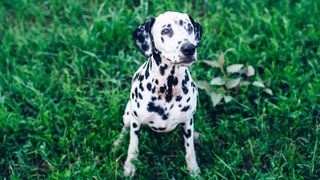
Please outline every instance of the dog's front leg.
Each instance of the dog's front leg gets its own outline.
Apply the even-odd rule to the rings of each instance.
[[[128,151],[127,158],[124,164],[124,175],[127,176],[133,176],[136,170],[136,168],[132,161],[137,159],[138,153],[138,145],[139,141],[138,136],[140,129],[140,123],[133,118],[132,119],[130,126],[130,141]]]
[[[186,121],[186,122],[184,125],[184,137],[186,153],[185,160],[186,158],[187,165],[189,172],[193,174],[197,174],[200,173],[200,170],[197,163],[196,158],[195,150],[194,145],[194,124],[193,117]]]

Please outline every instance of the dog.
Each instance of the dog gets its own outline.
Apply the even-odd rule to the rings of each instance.
[[[124,125],[118,138],[113,144],[117,147],[125,134],[130,128],[130,142],[127,157],[124,166],[124,176],[133,176],[136,170],[133,160],[137,160],[138,150],[138,134],[142,125],[147,125],[153,130],[157,132],[168,132],[173,130],[179,124],[183,126],[186,155],[185,157],[189,173],[194,174],[201,173],[197,163],[194,145],[194,122],[193,115],[196,110],[198,90],[190,75],[188,67],[197,60],[197,54],[196,49],[201,41],[202,31],[201,25],[194,20],[190,15],[176,12],[166,12],[155,17],[151,17],[133,31],[132,36],[138,49],[149,59],[136,71],[133,77],[130,98],[127,104],[123,118]]]

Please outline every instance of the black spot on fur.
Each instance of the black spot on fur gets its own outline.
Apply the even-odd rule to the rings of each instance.
[[[187,111],[190,107],[189,105],[184,107],[180,110],[183,112]]]
[[[186,86],[183,86],[182,91],[183,89],[184,94],[187,94],[188,92],[188,90]]]
[[[137,102],[137,107],[140,108],[140,104],[141,103]]]
[[[163,75],[165,74],[165,70],[167,69],[168,65],[166,63],[164,66],[160,66],[160,74]]]
[[[145,78],[146,80],[149,76],[149,63],[148,61],[148,66],[146,68],[145,74]]]
[[[132,95],[132,100],[134,97],[134,93],[130,94]]]
[[[154,122],[152,121],[148,122],[151,124],[154,124]]]
[[[190,97],[189,97],[186,102],[189,102],[190,101]]]
[[[172,100],[173,94],[173,86],[177,85],[178,83],[178,78],[174,76],[173,77],[174,70],[170,72],[172,73],[168,76],[167,81],[168,87],[168,91],[165,98],[167,102],[170,102]]]
[[[140,132],[140,128],[139,130],[137,130],[136,129],[135,134],[138,136]]]
[[[182,26],[183,24],[183,20],[180,19],[179,21],[179,25]]]
[[[141,47],[143,51],[148,51],[150,47],[146,41],[145,43],[143,43]]]
[[[141,90],[141,91],[145,91],[144,90],[142,83],[143,82],[140,82],[139,87]]]
[[[139,81],[142,81],[144,78],[144,76],[142,75],[139,76]]]
[[[150,92],[152,88],[152,87],[151,83],[149,83],[151,82],[147,83],[147,88]]]
[[[134,91],[136,98],[138,98],[138,91],[136,87]]]
[[[193,122],[193,118],[191,118],[190,122],[190,126],[191,126]]]
[[[142,99],[143,99],[142,94],[140,93],[138,93],[139,98]]]
[[[171,110],[173,108],[174,104],[172,104],[169,109]]]
[[[135,123],[132,124],[134,129],[135,128],[137,127],[137,124]]]
[[[135,111],[133,112],[136,117],[138,117],[137,112]]]
[[[165,38],[161,37],[161,40],[164,44],[164,39]]]
[[[153,101],[155,101],[157,98],[154,96],[152,96],[151,99]]]
[[[184,135],[186,138],[190,138],[191,136],[191,129],[188,129],[187,132],[184,133]]]
[[[189,77],[187,70],[185,70],[185,81],[188,82],[190,80]]]
[[[162,117],[163,120],[167,120],[168,119],[168,115],[164,114]]]
[[[189,147],[189,143],[186,143],[186,146]]]
[[[154,49],[153,53],[153,57],[157,65],[160,65],[161,61],[161,58],[159,52],[156,52]]]
[[[136,34],[140,36],[137,36],[137,39],[139,43],[143,43],[145,40],[145,38],[142,33],[140,33]]]
[[[156,93],[155,92],[156,87],[154,86],[152,90],[152,93]]]
[[[158,115],[162,117],[163,120],[165,120],[169,117],[168,116],[164,114],[164,109],[160,106],[156,106],[153,102],[149,102],[147,108],[148,111],[150,112],[154,112],[158,114]]]
[[[182,98],[183,97],[179,95],[177,96],[176,97],[176,101],[179,102]]]
[[[190,80],[189,77],[187,70],[185,70],[185,77],[183,81],[182,79],[182,89],[185,95],[186,94],[188,93],[188,89],[186,85],[187,85],[188,81]]]
[[[139,73],[136,73],[133,80],[135,81],[139,76]]]
[[[166,89],[166,85],[164,85],[160,87],[160,93],[164,93]]]
[[[157,85],[159,83],[158,79],[156,79],[155,82]]]

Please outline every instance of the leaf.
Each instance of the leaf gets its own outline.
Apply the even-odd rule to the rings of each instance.
[[[265,88],[264,84],[260,81],[255,81],[251,84],[254,86],[261,88]]]
[[[228,54],[227,53],[236,51],[234,48],[231,48],[227,49],[224,53],[224,54]]]
[[[221,53],[218,59],[218,64],[219,62],[220,67],[222,67],[225,61],[224,60],[224,53]]]
[[[227,67],[227,72],[231,74],[234,73],[240,73],[241,71],[242,66],[243,68],[243,64],[234,64]]]
[[[226,84],[226,87],[229,89],[231,89],[235,87],[240,83],[241,79],[240,76],[239,78],[233,79],[228,80]]]
[[[270,95],[272,96],[273,94],[272,90],[268,88],[267,88],[263,90],[265,91],[263,92],[265,92]]]
[[[211,100],[213,104],[214,107],[221,102],[221,101],[223,97],[223,95],[219,93],[212,92],[211,95]]]
[[[206,81],[196,81],[196,84],[198,88],[205,90],[209,90],[210,88],[210,84]]]
[[[246,86],[250,85],[250,82],[248,81],[241,81],[240,84],[240,86]]]
[[[216,85],[220,86],[225,84],[225,81],[220,77],[216,77],[212,79],[210,83],[212,85]]]
[[[224,98],[225,103],[229,103],[233,98],[231,96],[225,95],[223,96]]]
[[[212,67],[218,68],[222,66],[216,61],[207,60],[203,60],[203,62]]]
[[[249,77],[250,77],[254,75],[255,74],[255,70],[254,70],[253,66],[249,65],[247,68],[246,74],[248,78]]]

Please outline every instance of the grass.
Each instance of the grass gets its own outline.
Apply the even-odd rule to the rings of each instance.
[[[257,71],[256,78],[269,79],[274,95],[270,96],[256,89],[243,89],[236,92],[237,101],[214,108],[205,92],[200,91],[196,120],[196,128],[200,135],[201,144],[197,146],[198,161],[202,171],[201,176],[205,179],[315,179],[320,177],[319,125],[320,121],[320,24],[320,1],[305,0],[297,1],[282,0],[278,1],[189,1],[135,1],[69,0],[63,1],[5,0],[0,2],[0,177],[10,179],[37,179],[48,178],[53,179],[78,178],[111,179],[122,178],[122,165],[125,159],[128,142],[128,136],[119,151],[112,151],[112,144],[119,133],[122,125],[122,115],[129,96],[130,80],[134,72],[145,60],[135,47],[131,38],[131,31],[150,16],[171,10],[190,13],[203,27],[204,31],[202,43],[198,50],[199,61],[190,68],[193,78],[199,80],[210,80],[216,72],[200,61],[206,59],[216,59],[220,53],[230,48],[236,49],[225,56],[227,64],[240,63],[253,65]],[[184,155],[183,141],[179,129],[171,133],[160,135],[144,128],[140,136],[138,170],[136,178],[141,179],[157,178],[162,179],[177,179],[188,178]]]

